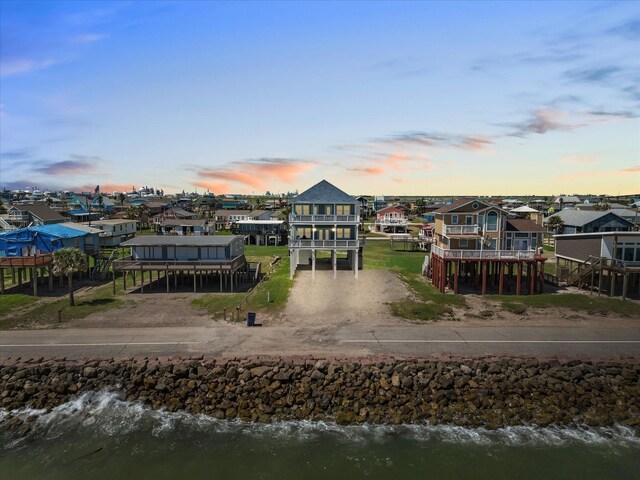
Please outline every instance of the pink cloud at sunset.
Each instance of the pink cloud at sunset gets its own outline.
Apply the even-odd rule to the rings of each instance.
[[[271,183],[278,182],[289,184],[294,183],[300,174],[314,167],[317,163],[303,160],[283,158],[259,158],[261,159],[232,162],[222,169],[210,169],[197,167],[198,176],[211,180],[198,180],[192,184],[221,193],[227,193],[233,188],[237,188],[241,191],[261,190],[269,188]]]

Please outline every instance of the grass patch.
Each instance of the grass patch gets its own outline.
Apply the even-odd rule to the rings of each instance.
[[[227,308],[227,319],[232,320],[238,305],[241,311],[240,320],[244,321],[247,311],[260,312],[283,308],[286,304],[292,283],[289,277],[289,268],[290,264],[288,256],[284,257],[274,266],[273,271],[269,273],[268,264],[272,257],[260,257],[252,256],[247,259],[256,262],[258,258],[267,260],[266,262],[262,260],[262,267],[267,276],[258,286],[248,293],[220,294],[207,294],[192,301],[192,305],[205,309],[217,320],[223,319],[224,309]],[[281,248],[286,252],[286,247],[256,247],[260,248]]]
[[[6,294],[1,297],[3,299],[0,303],[0,317],[10,314],[14,310],[20,307],[38,302],[38,298],[31,295],[21,294]]]
[[[467,307],[464,297],[457,295],[445,295],[440,292],[428,282],[421,274],[422,266],[426,253],[422,252],[391,250],[389,242],[378,241],[368,243],[364,249],[364,269],[376,269],[389,270],[397,273],[401,280],[406,283],[419,298],[421,302],[411,301],[393,302],[389,304],[394,315],[413,320],[436,320],[441,316],[453,313],[452,307]]]
[[[545,262],[544,267],[544,273],[552,275],[555,275],[556,273],[556,263],[553,263]]]
[[[544,245],[543,243],[543,247],[544,251],[551,252],[555,252],[555,246],[548,245]]]
[[[521,303],[509,302],[503,302],[502,307],[503,309],[515,314],[521,315],[527,312],[527,307]]]
[[[76,306],[70,307],[68,295],[64,295],[53,301],[47,298],[36,298],[31,296],[18,294],[5,295],[6,298],[17,297],[28,297],[30,301],[25,300],[22,306],[33,303],[34,307],[21,310],[15,304],[10,311],[0,311],[0,329],[40,326],[58,326],[58,311],[61,311],[62,322],[70,320],[83,318],[93,313],[123,306],[125,302],[113,295],[113,288],[111,283],[96,288],[88,294],[81,296],[77,294],[75,298]],[[117,293],[122,293],[122,279],[117,280]],[[6,302],[3,297],[3,307]]]
[[[499,301],[504,309],[518,313],[525,313],[520,311],[524,307],[526,312],[526,307],[533,308],[561,308],[606,314],[610,312],[623,316],[630,317],[640,317],[640,305],[635,302],[611,298],[598,297],[580,294],[557,294],[553,295],[537,295],[521,297],[514,301],[514,297],[500,296],[490,296],[491,299]]]

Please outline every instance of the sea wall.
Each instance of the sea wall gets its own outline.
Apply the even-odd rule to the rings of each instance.
[[[214,360],[201,358],[172,360],[122,360],[73,362],[57,361],[0,361],[0,407],[8,411],[26,408],[51,409],[85,392],[108,389],[117,391],[124,400],[140,402],[152,408],[210,415],[218,418],[265,422],[294,419],[334,421],[341,424],[364,423],[391,423],[453,424],[460,426],[494,428],[513,425],[534,424],[544,426],[551,424],[601,426],[624,424],[640,431],[640,364],[623,361],[569,361],[525,359],[420,360],[350,361],[259,359]]]

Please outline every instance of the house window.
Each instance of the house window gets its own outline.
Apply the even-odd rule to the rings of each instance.
[[[351,213],[351,205],[336,205],[336,214],[339,215],[350,215]]]
[[[515,232],[515,237],[518,238],[529,238],[529,233],[527,233],[517,232],[516,234]]]
[[[473,202],[475,203],[472,203],[472,208],[475,210],[479,208],[479,204],[477,202]]]
[[[473,216],[469,215],[467,215],[465,219],[465,224],[468,225],[473,225]]]
[[[311,205],[305,204],[296,204],[294,208],[295,213],[301,215],[307,215],[311,214]]]
[[[336,238],[339,239],[351,239],[353,238],[352,233],[352,229],[347,227],[341,227],[336,229]]]
[[[458,223],[458,215],[452,215],[451,218],[451,224],[453,225],[457,225]]]
[[[460,239],[459,242],[459,246],[464,248],[468,247],[468,239]]]
[[[498,225],[498,216],[497,212],[489,212],[487,215],[486,231],[497,231]]]

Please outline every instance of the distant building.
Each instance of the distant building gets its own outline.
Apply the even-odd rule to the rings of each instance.
[[[272,219],[264,220],[246,219],[248,220],[240,220],[232,224],[231,230],[235,234],[245,236],[247,244],[264,245],[279,245],[287,243],[287,229],[284,221]]]
[[[99,220],[91,222],[91,226],[101,229],[100,238],[100,243],[102,248],[107,247],[115,247],[124,241],[134,237],[137,231],[137,227],[138,221],[129,219],[112,219],[108,220]]]
[[[204,219],[164,219],[158,226],[158,232],[164,235],[209,235],[215,233],[215,228],[213,224],[210,224],[208,220]]]
[[[376,213],[376,220],[372,227],[375,232],[397,233],[406,233],[408,226],[408,218],[407,211],[404,207],[394,205],[378,210]]]
[[[4,218],[8,223],[18,228],[32,226],[56,224],[68,221],[57,212],[45,205],[14,205],[8,209],[7,214]]]

